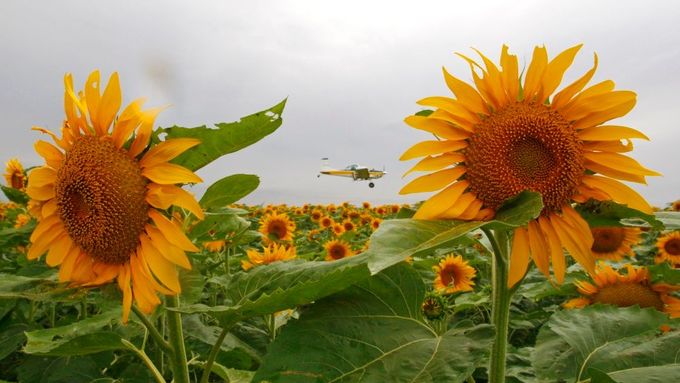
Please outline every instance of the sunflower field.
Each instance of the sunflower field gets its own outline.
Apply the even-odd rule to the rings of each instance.
[[[598,63],[571,84],[560,84],[581,46],[577,45],[549,58],[546,48],[537,46],[525,70],[504,45],[498,65],[479,51],[478,61],[461,54],[472,70],[471,84],[443,71],[451,96],[425,97],[417,103],[426,108],[405,118],[406,125],[423,131],[425,139],[404,150],[401,160],[421,159],[406,173],[422,173],[405,184],[400,194],[427,193],[418,204],[353,203],[251,206],[239,202],[260,185],[258,175],[233,174],[216,181],[197,197],[188,186],[203,182],[196,172],[214,160],[252,145],[282,127],[286,101],[236,121],[192,128],[155,126],[161,108],[145,108],[143,98],[124,103],[117,72],[103,82],[98,71],[91,72],[81,89],[68,73],[64,79],[64,120],[58,133],[37,126],[34,148],[45,162],[28,165],[17,159],[7,159],[0,210],[0,382],[379,382],[489,382],[493,383],[582,382],[601,383],[680,382],[680,200],[655,208],[624,182],[646,183],[646,177],[661,175],[632,159],[633,139],[648,139],[641,131],[609,121],[624,117],[636,104],[635,92],[616,89],[611,79],[589,85]]]

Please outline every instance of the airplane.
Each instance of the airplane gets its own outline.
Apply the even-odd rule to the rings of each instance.
[[[369,180],[368,188],[372,188],[376,185],[370,180],[382,178],[387,172],[384,170],[369,169],[368,167],[355,164],[349,165],[343,169],[334,169],[328,165],[328,158],[322,158],[323,163],[320,171],[317,177],[323,175],[327,175],[345,177],[350,177],[355,181],[362,181]]]

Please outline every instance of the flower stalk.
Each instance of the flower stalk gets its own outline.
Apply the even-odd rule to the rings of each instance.
[[[179,312],[168,310],[166,313],[167,317],[169,342],[174,352],[170,356],[170,362],[173,373],[173,379],[175,383],[190,383],[189,376],[187,359],[182,327],[181,316]],[[169,308],[175,308],[179,307],[179,295],[166,296],[166,306]]]

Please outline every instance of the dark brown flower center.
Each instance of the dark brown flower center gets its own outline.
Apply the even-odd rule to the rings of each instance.
[[[664,245],[664,249],[669,255],[676,256],[680,256],[680,238],[671,238],[671,239],[667,241]]]
[[[335,244],[329,248],[329,254],[331,258],[335,259],[335,260],[344,258],[346,256],[347,252],[346,248],[343,245],[339,244]]]
[[[584,172],[582,144],[568,122],[557,112],[542,104],[530,103],[515,103],[493,113],[475,127],[475,133],[471,138],[466,154],[467,179],[471,189],[486,206],[496,209],[507,199],[526,189],[541,193],[546,211],[559,211],[572,197]]]
[[[596,253],[609,253],[617,251],[619,249],[625,238],[625,232],[623,227],[599,227],[591,229],[594,239],[592,247],[592,251]]]
[[[280,220],[273,220],[268,224],[267,229],[268,234],[273,234],[276,238],[277,239],[281,239],[285,237],[288,231],[286,224],[286,223]]]
[[[71,149],[68,150],[57,176],[55,191],[59,214],[71,239],[85,252],[100,262],[108,264],[124,264],[139,244],[139,237],[148,219],[148,205],[145,200],[146,186],[147,181],[141,174],[141,170],[136,161],[130,158],[124,150],[116,148],[110,140],[92,136],[82,136],[76,140]]]

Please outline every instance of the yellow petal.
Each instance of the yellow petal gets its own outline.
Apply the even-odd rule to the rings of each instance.
[[[593,162],[598,163],[609,168],[623,172],[640,175],[655,176],[660,176],[661,174],[650,169],[645,168],[632,158],[618,153],[596,152],[585,152],[583,157]]]
[[[31,242],[35,241],[40,237],[51,231],[59,230],[63,230],[63,225],[60,218],[55,215],[54,216],[50,216],[40,221],[29,238]]]
[[[197,217],[198,219],[203,220],[205,216],[203,210],[199,204],[194,196],[189,192],[179,187],[173,187],[170,192],[175,198],[173,205],[180,207],[189,211]]]
[[[194,173],[186,168],[179,165],[168,163],[163,163],[142,169],[142,175],[145,177],[158,184],[165,184],[199,183],[203,180]]]
[[[551,224],[561,243],[575,260],[580,264],[592,275],[594,274],[595,266],[595,262],[590,249],[591,244],[585,244],[586,239],[579,236],[577,230],[565,222],[563,218],[556,214],[551,214],[549,218]]]
[[[164,141],[153,147],[143,156],[139,163],[142,168],[156,165],[165,162],[167,162],[173,159],[190,148],[200,144],[200,140],[192,138],[179,138],[177,139],[172,139]]]
[[[47,232],[37,237],[32,243],[28,250],[27,257],[30,260],[37,259],[47,251],[54,243],[58,236],[65,232],[62,227],[61,229],[54,229]]]
[[[629,140],[624,140],[627,142],[625,144],[620,141],[616,140],[617,141],[603,141],[587,142],[583,144],[583,149],[586,151],[600,151],[605,152],[624,153],[629,152],[633,150],[633,143]]]
[[[489,89],[492,96],[496,101],[496,105],[500,107],[508,102],[502,85],[501,73],[497,67],[493,62],[477,49],[473,48],[483,60],[486,68],[484,79],[483,79]]]
[[[528,234],[529,246],[531,250],[531,256],[538,269],[547,277],[550,278],[550,269],[548,247],[545,241],[543,232],[542,232],[538,223],[535,219],[528,223]]]
[[[142,311],[148,314],[152,312],[155,307],[160,304],[160,300],[148,282],[148,281],[144,274],[140,272],[140,269],[132,267],[132,262],[130,262],[130,269],[133,293],[133,295],[138,306]]]
[[[160,282],[173,292],[177,293],[181,292],[181,288],[178,277],[177,271],[172,263],[165,259],[152,245],[149,238],[143,234],[140,237],[141,252],[143,253],[143,257],[147,262],[150,269]]]
[[[95,276],[93,271],[94,259],[91,257],[83,253],[81,253],[79,257],[74,266],[73,270],[71,274],[71,281],[79,285],[85,285],[89,283],[93,280]]]
[[[457,199],[451,207],[441,214],[441,218],[446,219],[461,219],[461,216],[464,211],[469,208],[472,203],[477,199],[475,194],[469,193],[464,193],[461,197]]]
[[[133,158],[138,156],[148,145],[156,116],[162,111],[162,108],[154,108],[146,111],[140,112],[140,124],[136,136],[131,145],[128,154]]]
[[[420,161],[403,175],[405,176],[415,171],[436,171],[457,163],[462,162],[465,160],[464,154],[456,152],[452,153],[445,153],[441,155],[435,157],[431,156],[426,157]]]
[[[470,220],[477,216],[483,205],[483,202],[478,199],[474,199],[469,205],[458,217],[462,220]]]
[[[44,158],[48,166],[52,167],[54,169],[59,169],[61,165],[63,158],[63,153],[57,148],[53,145],[45,141],[39,140],[33,145],[37,153]]]
[[[174,295],[175,293],[168,289],[164,287],[159,283],[156,280],[149,268],[146,260],[142,260],[141,258],[143,254],[134,253],[130,259],[130,263],[131,271],[139,273],[144,276],[153,289],[162,293],[166,295]]]
[[[456,127],[443,121],[431,118],[420,116],[414,116],[406,117],[405,122],[412,127],[432,133],[439,137],[449,140],[460,140],[469,138],[470,133]]]
[[[650,140],[647,136],[635,129],[623,126],[609,125],[601,125],[603,126],[592,127],[580,130],[576,133],[579,139],[585,141],[605,141],[627,139],[638,138],[646,140]]]
[[[557,88],[561,82],[565,72],[571,66],[576,55],[582,46],[584,44],[579,44],[562,52],[550,61],[547,66],[543,75],[538,96],[538,101],[543,101],[551,95]]]
[[[551,257],[554,274],[556,279],[559,284],[563,284],[566,268],[566,262],[564,254],[562,250],[562,245],[549,220],[544,216],[542,215],[537,219],[542,232],[546,237],[549,253]]]
[[[400,190],[399,194],[405,194],[435,191],[441,189],[450,184],[462,176],[466,172],[466,168],[463,166],[456,166],[456,167],[439,171],[419,177],[411,181]]]
[[[39,201],[46,201],[55,197],[55,189],[53,184],[37,187],[39,186],[32,185],[29,181],[29,185],[26,189],[26,192],[31,199]],[[30,181],[30,173],[29,175],[29,179]]]
[[[480,122],[480,119],[478,115],[468,110],[458,101],[454,99],[446,97],[432,96],[434,97],[428,97],[417,101],[417,104],[426,106],[430,106],[438,108],[448,113],[451,119],[463,128],[474,125]],[[436,110],[431,116],[436,114]],[[472,129],[465,129],[468,130]]]
[[[447,122],[458,128],[463,130],[467,132],[474,132],[474,127],[476,123],[471,122],[465,119],[455,115],[443,109],[437,109],[427,117],[431,119]]]
[[[533,56],[528,68],[523,90],[524,100],[532,100],[536,95],[539,90],[543,76],[548,63],[547,51],[545,47],[540,47],[536,46],[534,49]],[[539,100],[537,101],[541,102],[544,100]]]
[[[90,281],[83,285],[86,286],[95,286],[107,283],[117,277],[120,269],[118,265],[110,265],[102,263],[94,262],[91,267],[94,277],[91,277]]]
[[[142,98],[139,98],[130,103],[119,116],[112,131],[111,135],[115,146],[119,148],[123,146],[123,145],[133,132],[142,122],[142,113],[141,108],[146,100]]]
[[[602,111],[594,112],[574,122],[573,129],[578,130],[596,126],[613,119],[626,115],[635,106],[636,102],[634,99]]]
[[[505,95],[500,87],[500,84],[494,85],[488,72],[473,60],[459,53],[455,53],[464,59],[469,63],[474,82],[477,89],[486,103],[488,103],[493,109],[499,109],[504,101]],[[475,72],[477,67],[482,73],[482,78]]]
[[[631,188],[620,182],[610,178],[594,175],[587,175],[582,178],[582,182],[589,187],[600,190],[607,194],[616,202],[626,204],[631,208],[639,210],[648,214],[652,214],[652,208],[643,197]]]
[[[592,68],[581,77],[568,86],[556,94],[551,103],[551,107],[559,110],[572,100],[572,97],[583,89],[587,83],[591,80],[597,68],[598,64],[598,59],[597,54],[594,54],[594,64]]]
[[[51,199],[44,203],[41,208],[42,219],[45,219],[50,216],[54,215],[58,207],[56,199]]]
[[[62,261],[61,266],[59,272],[59,281],[63,283],[71,280],[71,275],[77,261],[81,253],[80,249],[77,245],[73,245]]]
[[[133,295],[130,285],[131,276],[129,263],[119,266],[118,283],[120,288],[123,293],[123,304],[122,323],[128,323],[129,313],[131,308]]]
[[[525,228],[516,228],[514,231],[510,260],[508,280],[508,287],[512,287],[520,281],[522,280],[528,268],[529,260],[529,244],[528,235]]]
[[[151,243],[158,251],[162,255],[168,260],[181,267],[190,271],[192,267],[184,251],[178,247],[170,243],[158,229],[148,225],[146,227],[146,232],[151,240]]]
[[[114,72],[111,76],[102,96],[97,112],[96,121],[93,117],[93,123],[96,129],[98,128],[102,135],[108,132],[109,128],[121,106],[122,99],[119,81],[118,73]]]
[[[613,91],[582,99],[575,103],[573,107],[568,109],[566,108],[559,112],[569,121],[575,121],[583,118],[590,114],[614,108],[620,105],[629,103],[636,100],[636,93],[629,91]]]
[[[444,141],[425,141],[417,143],[404,152],[400,158],[401,161],[408,160],[419,157],[444,153],[449,152],[453,152],[467,147],[468,143],[465,141],[450,141],[446,140]]]
[[[583,163],[587,169],[600,174],[617,179],[646,184],[645,176],[630,173],[623,171],[616,170],[592,161],[587,160]]]
[[[163,234],[169,242],[186,251],[196,252],[200,250],[186,237],[182,230],[160,213],[154,209],[149,209],[149,217],[152,219],[156,226]]]
[[[64,233],[56,239],[53,244],[49,250],[46,258],[46,262],[49,266],[53,267],[61,264],[64,259],[71,249],[74,244],[68,234]]]
[[[41,168],[36,168],[30,171],[29,176],[29,184],[36,188],[42,188],[48,186],[54,188],[53,184],[56,180],[57,173],[54,169],[47,167],[39,167]]]
[[[84,88],[85,94],[85,99],[93,126],[99,135],[104,135],[104,132],[100,128],[97,117],[100,100],[101,99],[100,92],[100,72],[96,70],[89,75]]]
[[[460,197],[469,185],[468,181],[462,180],[464,181],[457,182],[432,196],[423,203],[413,217],[415,219],[434,219],[436,218],[454,204],[456,200]]]
[[[513,102],[518,100],[519,92],[518,62],[517,56],[508,54],[508,46],[503,45],[501,56],[501,67],[503,68],[502,75],[502,83],[506,93],[508,102]]]
[[[488,114],[488,109],[485,102],[477,90],[467,83],[456,78],[448,73],[445,68],[442,68],[446,84],[456,97],[458,102],[468,110],[473,113]]]

